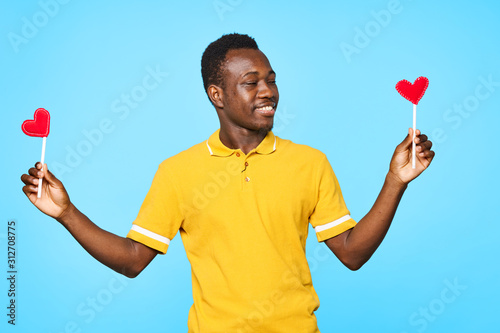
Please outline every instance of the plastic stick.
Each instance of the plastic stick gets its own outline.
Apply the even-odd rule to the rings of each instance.
[[[41,158],[42,168],[41,170],[43,171],[44,160],[45,156],[46,141],[46,137],[43,137],[42,149]],[[41,198],[42,182],[42,178],[39,178],[38,190],[37,197],[37,198]]]
[[[416,146],[415,142],[416,132],[416,111],[417,105],[415,104],[413,104],[413,130],[412,149],[412,168],[415,169],[416,167]]]

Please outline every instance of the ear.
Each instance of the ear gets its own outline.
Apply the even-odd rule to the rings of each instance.
[[[221,110],[224,106],[223,99],[223,91],[221,87],[214,85],[210,85],[207,90],[207,93],[209,98],[216,108],[220,108]]]

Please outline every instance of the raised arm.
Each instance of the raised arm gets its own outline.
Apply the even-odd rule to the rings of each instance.
[[[390,168],[381,191],[370,211],[364,216],[354,228],[350,229],[339,235],[325,241],[326,244],[339,259],[351,270],[356,270],[369,260],[384,238],[390,226],[401,198],[409,183],[424,171],[430,164],[435,154],[431,149],[432,145],[431,141],[427,140],[427,136],[422,134],[417,129],[415,141],[417,157],[416,168],[412,169],[411,161],[412,157],[411,153],[412,138],[413,134],[411,127],[408,136],[396,148],[390,164]]]
[[[27,174],[22,174],[21,179],[25,185],[23,191],[32,203],[45,214],[54,218],[63,225],[88,253],[100,262],[118,272],[130,278],[137,276],[151,261],[159,252],[133,240],[115,235],[100,228],[91,221],[72,204],[68,194],[63,185],[47,168],[46,164],[41,172],[42,165],[39,161],[34,168],[30,168]],[[42,198],[37,198],[39,178],[43,178]]]

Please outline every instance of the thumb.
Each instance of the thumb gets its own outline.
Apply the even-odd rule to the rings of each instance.
[[[400,152],[409,149],[412,144],[413,134],[413,129],[411,128],[409,128],[408,134],[402,142],[398,145],[396,150]]]
[[[50,171],[47,166],[47,164],[44,164],[44,179],[51,185],[59,186],[60,182]]]

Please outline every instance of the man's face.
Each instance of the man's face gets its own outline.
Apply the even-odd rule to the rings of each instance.
[[[273,126],[274,116],[277,106],[279,98],[278,89],[276,83],[276,75],[271,66],[267,58],[260,50],[248,49],[240,49],[236,50],[231,50],[227,53],[224,73],[223,108],[219,114],[221,122],[225,122],[225,125],[239,127],[254,131],[270,131]]]

